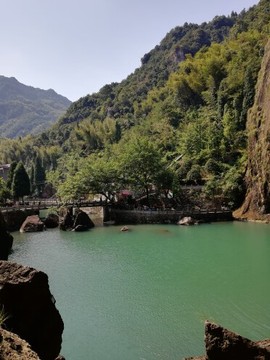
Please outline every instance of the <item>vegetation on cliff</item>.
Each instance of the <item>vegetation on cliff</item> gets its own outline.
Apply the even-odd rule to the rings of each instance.
[[[235,214],[236,217],[247,219],[270,220],[270,146],[270,112],[269,101],[270,91],[269,87],[270,75],[270,39],[266,47],[261,69],[259,74],[254,105],[251,109],[248,115],[247,127],[248,135],[248,159],[246,176],[247,192],[244,204]]]
[[[37,137],[30,136],[17,140],[1,140],[0,145],[2,163],[22,160],[29,170],[32,166],[35,158],[40,158],[47,178],[57,189],[61,198],[73,198],[89,192],[105,193],[108,197],[120,188],[136,186],[147,193],[153,184],[161,192],[170,189],[180,196],[182,184],[204,184],[204,197],[211,199],[215,197],[235,208],[243,201],[245,193],[244,175],[247,162],[247,142],[246,123],[248,110],[253,105],[256,83],[269,32],[270,14],[270,3],[266,0],[261,0],[259,4],[239,14],[233,13],[228,17],[216,17],[211,22],[198,25],[187,23],[170,31],[158,46],[143,57],[141,67],[122,82],[105,85],[98,93],[87,96],[72,104],[64,116],[48,131]],[[154,161],[145,160],[145,166],[140,165],[140,160],[148,157]],[[154,165],[148,170],[148,164]]]

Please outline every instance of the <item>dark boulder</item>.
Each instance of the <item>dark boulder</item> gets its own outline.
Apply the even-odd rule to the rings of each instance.
[[[270,359],[270,348],[264,347],[252,341],[226,329],[214,323],[206,322],[205,325],[205,343],[207,358],[209,360],[239,360],[243,359],[248,360],[263,360]]]
[[[29,215],[23,223],[20,229],[20,232],[34,232],[43,231],[45,228],[44,224],[41,220],[38,215],[31,215],[30,217]]]
[[[44,221],[44,223],[47,229],[48,228],[54,228],[58,227],[59,223],[59,216],[57,214],[51,213],[47,215]]]
[[[83,225],[78,225],[73,229],[72,230],[72,231],[79,232],[88,231],[89,229]]]
[[[86,229],[90,229],[94,227],[95,226],[93,222],[88,215],[83,211],[81,210],[80,209],[76,215],[73,226],[74,229],[79,225],[85,228]]]
[[[55,306],[55,301],[49,289],[48,276],[43,272],[27,267],[6,261],[0,261],[0,307],[3,308],[8,317],[5,323],[6,329],[15,333],[30,344],[32,348],[42,360],[55,360],[60,352],[62,340],[62,333],[64,328],[64,324],[58,311]]]
[[[259,341],[255,342],[243,337],[220,326],[216,324],[205,321],[205,344],[206,356],[186,358],[186,360],[270,360],[270,340]]]
[[[7,260],[8,258],[8,256],[12,248],[13,241],[13,237],[11,236],[7,230],[6,223],[3,216],[1,212],[0,213],[0,260]]]
[[[59,226],[61,230],[65,230],[72,229],[74,220],[73,219],[72,208],[67,208],[62,220],[59,225]]]

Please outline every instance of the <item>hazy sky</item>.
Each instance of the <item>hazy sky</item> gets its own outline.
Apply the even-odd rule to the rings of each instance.
[[[164,38],[167,32],[176,26],[181,25],[185,22],[200,23],[211,20],[215,15],[229,15],[232,10],[239,12],[259,2],[256,0],[81,0],[1,0],[0,41],[1,46],[0,67],[0,74],[10,77],[14,76],[22,83],[44,89],[51,88],[73,101],[89,93],[96,92],[104,85],[114,81],[119,82],[140,66],[140,59]]]

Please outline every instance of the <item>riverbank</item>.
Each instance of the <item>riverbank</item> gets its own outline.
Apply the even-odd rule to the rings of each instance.
[[[188,209],[179,211],[173,210],[123,210],[112,208],[108,208],[110,220],[114,220],[116,224],[122,225],[123,224],[177,224],[179,220],[185,217],[191,217],[197,223],[205,223],[223,221],[232,221],[233,219],[232,212],[228,210],[227,211],[223,211],[215,209],[209,210],[190,210]]]

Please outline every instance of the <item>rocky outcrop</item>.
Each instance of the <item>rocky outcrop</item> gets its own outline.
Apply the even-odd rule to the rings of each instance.
[[[37,354],[32,350],[30,346],[27,342],[23,340],[17,335],[4,329],[0,328],[0,359],[3,360],[40,360]]]
[[[73,227],[74,228],[78,227],[76,226],[80,226],[82,227],[86,230],[93,228],[95,226],[91,219],[90,218],[84,211],[80,210],[79,210],[76,215],[74,220]]]
[[[26,209],[22,210],[18,209],[10,209],[6,208],[8,209],[3,213],[7,226],[7,230],[11,232],[14,231],[18,231],[23,223],[27,217],[28,216],[34,215],[38,215],[40,211],[33,209]]]
[[[60,224],[60,229],[63,230],[84,231],[88,230],[94,227],[95,226],[93,222],[88,215],[88,214],[80,209],[74,208],[68,208],[66,211]]]
[[[49,289],[47,274],[29,267],[27,267],[6,261],[0,261],[0,305],[8,316],[8,318],[5,322],[6,329],[15,333],[30,344],[32,348],[42,360],[55,360],[60,352],[62,340],[62,334],[64,326],[60,315],[55,306],[55,301]]]
[[[206,322],[205,325],[205,342],[206,356],[189,358],[186,358],[186,360],[204,360],[251,360],[270,360],[270,339],[258,342],[254,342],[237,334],[226,329],[214,323]]]
[[[246,180],[247,191],[245,200],[241,208],[234,212],[234,217],[239,219],[256,220],[270,221],[270,104],[269,100],[270,96],[270,39],[265,49],[265,53],[258,79],[255,98],[254,105],[248,115],[247,125],[248,137],[248,162],[245,180]]]
[[[38,215],[31,215],[30,217],[29,215],[23,223],[20,229],[20,232],[34,232],[43,231],[45,228],[44,224],[41,220]]]
[[[13,241],[13,237],[11,236],[7,230],[6,224],[3,216],[1,212],[0,213],[0,260],[7,260],[12,247]]]
[[[57,214],[51,213],[47,215],[44,221],[44,223],[47,229],[48,228],[54,228],[58,227],[59,223],[59,216]]]

